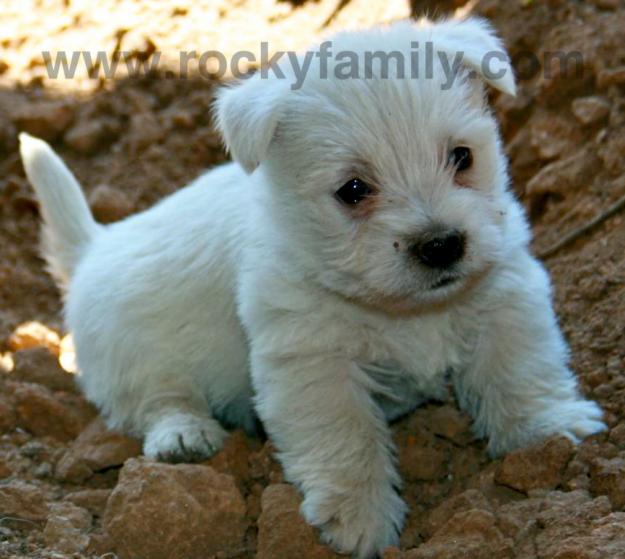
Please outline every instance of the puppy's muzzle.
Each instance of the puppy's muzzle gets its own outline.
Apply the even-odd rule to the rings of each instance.
[[[430,268],[442,270],[449,268],[462,259],[465,253],[466,238],[464,234],[456,230],[452,230],[440,231],[422,236],[418,241],[411,246],[410,251],[418,260],[422,264]]]

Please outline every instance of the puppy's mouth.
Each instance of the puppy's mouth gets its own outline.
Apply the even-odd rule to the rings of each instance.
[[[437,281],[430,285],[429,290],[438,290],[456,283],[461,279],[460,276],[443,276],[437,280]]]

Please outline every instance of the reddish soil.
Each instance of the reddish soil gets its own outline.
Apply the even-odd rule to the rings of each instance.
[[[100,221],[112,221],[144,208],[226,157],[211,124],[209,108],[216,80],[188,78],[167,77],[165,67],[143,78],[90,79],[83,70],[72,81],[46,78],[40,50],[79,49],[130,51],[135,60],[148,59],[154,51],[252,48],[263,38],[278,48],[300,48],[329,30],[408,16],[408,3],[351,1],[323,28],[339,3],[327,0],[294,2],[233,0],[159,3],[123,0],[100,2],[97,9],[82,2],[46,0],[26,11],[17,3],[7,8],[0,24],[0,422],[0,557],[90,557],[155,558],[262,557],[266,559],[333,556],[298,515],[298,493],[284,482],[270,445],[235,432],[223,451],[204,464],[171,466],[144,461],[138,442],[105,430],[58,361],[63,333],[60,298],[37,253],[38,206],[23,173],[17,152],[17,131],[26,130],[49,139],[77,174]],[[560,437],[493,462],[485,453],[485,443],[470,436],[470,420],[457,411],[453,402],[426,406],[395,426],[405,497],[412,508],[398,549],[388,549],[384,558],[461,558],[596,559],[625,557],[625,216],[619,212],[545,260],[554,280],[556,307],[571,348],[571,362],[584,393],[601,403],[610,429],[575,446]],[[520,84],[518,97],[493,96],[511,161],[515,188],[531,215],[538,253],[603,211],[625,192],[625,3],[621,0],[475,1],[473,11],[488,16],[500,31],[518,65]],[[527,68],[527,50],[544,60],[544,52],[580,52],[581,73],[545,72],[543,67]],[[413,13],[445,11],[464,2],[414,2]],[[40,324],[17,328],[32,320]]]

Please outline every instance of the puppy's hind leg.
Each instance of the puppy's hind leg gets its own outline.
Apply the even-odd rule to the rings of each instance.
[[[75,339],[78,361],[87,364],[81,368],[80,384],[88,399],[97,406],[105,417],[110,428],[143,438],[145,455],[152,458],[176,462],[195,461],[208,457],[220,449],[227,435],[226,431],[212,415],[217,411],[209,395],[216,392],[211,381],[215,379],[206,373],[211,367],[190,365],[174,351],[177,339],[169,346],[161,345],[157,351],[148,352],[148,343],[139,336],[125,336],[114,345],[105,335],[97,338],[91,334],[89,319],[83,322],[83,330],[76,329]],[[114,328],[99,328],[104,333],[112,332]],[[189,352],[180,352],[184,357]],[[132,348],[138,348],[133,355]],[[107,347],[115,348],[106,352]],[[170,371],[180,371],[177,375]]]
[[[107,419],[109,427],[143,438],[143,451],[147,457],[170,462],[190,462],[199,461],[209,457],[221,448],[228,434],[213,415],[216,411],[209,400],[210,386],[201,383],[201,378],[192,373],[173,375],[158,367],[156,360],[146,357],[147,362],[138,367],[126,367],[122,370],[115,367],[108,369],[109,375],[95,374],[92,368],[84,369],[81,381],[82,387],[90,401],[98,406]],[[185,363],[169,363],[179,370]],[[95,367],[96,372],[107,369]]]
[[[227,434],[216,419],[205,413],[179,406],[168,405],[165,409],[150,414],[149,425],[145,435],[144,444],[144,454],[149,457],[168,462],[195,462],[208,458],[222,447]]]
[[[211,456],[222,447],[228,433],[213,416],[210,404],[199,389],[193,390],[191,379],[179,376],[165,380],[161,378],[159,383],[153,383],[150,392],[141,394],[141,404],[137,409],[144,438],[144,454],[148,457],[170,462],[193,462],[202,460]]]

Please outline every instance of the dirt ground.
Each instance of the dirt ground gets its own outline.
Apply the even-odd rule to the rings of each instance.
[[[109,557],[157,559],[260,557],[267,559],[334,557],[298,515],[298,493],[284,482],[269,443],[234,433],[224,450],[202,465],[162,465],[142,459],[139,442],[107,431],[73,385],[71,350],[64,335],[59,296],[37,253],[38,209],[17,155],[17,131],[25,130],[50,140],[82,181],[97,219],[110,222],[146,207],[226,157],[211,124],[209,109],[217,79],[178,76],[175,61],[179,50],[257,49],[260,40],[269,40],[272,49],[302,48],[332,30],[463,7],[464,2],[336,1],[216,0],[157,2],[142,0],[0,2],[0,557]],[[610,431],[590,438],[577,447],[560,437],[493,462],[485,453],[485,443],[470,436],[470,420],[458,412],[453,402],[427,405],[395,426],[405,497],[411,509],[398,549],[388,549],[385,559],[465,558],[584,559],[625,558],[625,214],[621,211],[544,260],[554,280],[556,305],[582,391],[602,405]],[[531,215],[536,253],[542,253],[566,234],[597,216],[625,193],[625,1],[513,0],[476,0],[464,6],[491,19],[504,38],[516,64],[520,82],[518,97],[492,96],[510,157],[514,187]],[[131,60],[150,60],[156,50],[167,55],[163,66],[143,77],[91,78],[83,66],[71,81],[47,78],[41,50],[129,52]],[[544,54],[561,51],[579,53],[581,64],[562,73]]]

